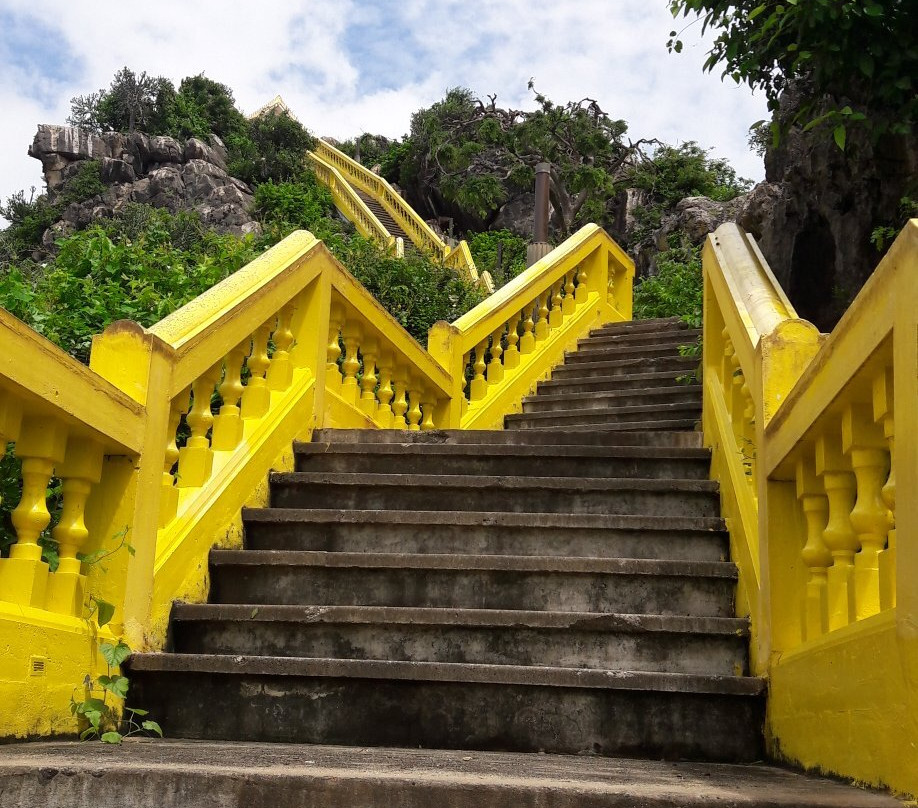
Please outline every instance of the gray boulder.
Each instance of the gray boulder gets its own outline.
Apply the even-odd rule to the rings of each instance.
[[[184,152],[184,158],[186,162],[194,160],[201,160],[216,166],[226,172],[225,149],[223,156],[215,149],[196,138],[191,138],[185,143]]]
[[[149,139],[149,159],[150,163],[166,164],[181,164],[183,161],[183,150],[179,143],[173,138],[165,136],[156,136]]]

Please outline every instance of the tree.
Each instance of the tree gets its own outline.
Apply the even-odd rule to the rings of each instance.
[[[627,123],[610,118],[593,99],[587,98],[558,105],[536,91],[536,110],[526,111],[500,108],[492,94],[486,102],[474,97],[468,89],[452,88],[443,100],[412,116],[408,153],[401,165],[401,182],[422,201],[428,188],[481,224],[486,223],[512,194],[533,188],[535,165],[541,162],[552,163],[550,194],[555,213],[554,225],[564,237],[580,222],[587,219],[604,220],[607,207],[616,194],[616,183],[641,155],[641,148],[651,141],[626,142]]]
[[[155,132],[158,128],[169,100],[176,95],[172,82],[163,77],[150,77],[145,71],[137,74],[126,66],[116,73],[108,90],[101,89],[97,92],[71,98],[71,113],[67,120],[68,124],[96,131],[133,131],[139,127],[145,131]]]
[[[807,89],[808,99],[797,111],[791,123],[811,128],[821,124],[830,128],[839,147],[845,149],[848,124],[866,121],[877,134],[888,132],[903,134],[912,131],[918,116],[918,101],[915,84],[918,79],[918,4],[904,0],[742,0],[670,0],[672,15],[695,16],[702,19],[703,29],[720,29],[704,65],[707,70],[723,64],[724,74],[765,92],[771,111],[777,110],[781,95],[791,83],[802,83]],[[668,46],[678,52],[683,45],[673,30]]]

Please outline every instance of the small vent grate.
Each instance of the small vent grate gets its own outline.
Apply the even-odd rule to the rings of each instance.
[[[32,656],[30,660],[30,671],[32,676],[44,676],[46,672],[46,665],[47,661],[46,658],[37,656]]]

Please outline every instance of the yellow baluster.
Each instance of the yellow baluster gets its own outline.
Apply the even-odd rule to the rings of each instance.
[[[218,363],[192,383],[193,404],[185,420],[192,431],[186,445],[179,450],[177,488],[193,488],[203,486],[211,475],[213,466],[213,453],[206,434],[214,422],[211,410],[211,401],[216,382],[219,377],[222,363]],[[245,400],[243,396],[243,414],[245,411]]]
[[[361,337],[361,331],[357,321],[347,320],[343,329],[343,340],[345,347],[345,358],[342,365],[343,375],[342,387],[341,391],[342,397],[356,407],[358,394],[357,374],[360,368],[358,354]]]
[[[393,412],[392,427],[395,429],[405,429],[409,426],[405,416],[408,409],[407,396],[407,373],[404,367],[396,365],[396,369],[393,375],[393,381],[395,394],[392,406]]]
[[[807,527],[807,542],[801,553],[802,558],[808,569],[808,578],[802,604],[801,627],[802,641],[811,640],[826,633],[828,629],[828,568],[832,561],[832,556],[823,539],[828,517],[828,501],[817,478],[813,457],[805,455],[797,462],[796,473],[797,496],[801,503]]]
[[[52,418],[25,418],[16,445],[16,453],[22,462],[22,491],[19,503],[12,513],[12,521],[17,539],[7,559],[0,559],[0,590],[5,601],[44,609],[49,566],[42,560],[38,538],[51,519],[46,502],[47,488],[55,467],[64,459],[67,436],[66,428],[63,423]]]
[[[342,385],[342,374],[337,362],[341,355],[340,340],[340,334],[344,321],[343,307],[334,302],[330,307],[328,344],[326,352],[327,356],[326,367],[326,386],[332,390],[339,391]]]
[[[724,340],[723,357],[721,376],[721,381],[724,391],[724,397],[728,413],[732,414],[733,392],[733,372],[734,368],[733,361],[735,354],[732,342],[729,336],[727,329],[723,329],[722,336]]]
[[[561,290],[563,283],[563,279],[559,279],[552,287],[551,298],[551,308],[548,317],[548,324],[550,328],[555,328],[561,325],[563,319],[562,310],[562,299]]]
[[[241,380],[242,367],[248,348],[248,343],[242,343],[228,353],[225,359],[224,377],[218,388],[223,403],[218,414],[214,418],[211,444],[214,451],[230,451],[236,448],[243,438],[243,426],[239,404],[245,389]]]
[[[519,367],[520,358],[520,354],[518,346],[520,339],[518,333],[518,326],[520,319],[520,315],[518,314],[510,318],[508,323],[507,338],[507,347],[503,355],[503,366],[505,370],[511,370]]]
[[[22,417],[22,406],[18,399],[15,399],[11,396],[0,391],[0,460],[5,456],[7,449],[7,444],[16,441],[20,432]],[[2,497],[0,497],[0,503],[2,503]]]
[[[886,451],[887,442],[880,427],[874,422],[871,408],[865,405],[853,405],[846,408],[842,418],[842,447],[849,455],[856,480],[857,498],[849,518],[860,542],[860,550],[855,557],[855,599],[857,619],[862,619],[880,611],[879,553],[885,549],[888,526],[888,510],[882,498],[882,487],[887,478],[888,458]]]
[[[485,359],[485,355],[488,345],[488,340],[486,339],[475,347],[475,360],[473,366],[473,377],[470,383],[470,400],[474,402],[485,398],[487,391],[487,382],[485,378],[486,363]]]
[[[501,344],[505,327],[501,326],[491,337],[491,348],[490,346],[491,359],[487,369],[487,380],[489,384],[495,384],[503,380],[504,374],[504,367],[501,361],[501,356],[503,352]]]
[[[248,361],[250,377],[243,393],[241,403],[241,418],[246,419],[259,418],[265,415],[270,407],[270,390],[267,384],[266,375],[271,363],[268,354],[268,344],[271,328],[270,323],[265,323],[255,331],[252,342],[252,349]]]
[[[576,268],[576,280],[575,301],[579,304],[586,301],[588,294],[588,275],[585,261]]]
[[[753,496],[757,498],[756,481],[756,466],[757,448],[755,444],[755,406],[748,385],[744,382],[739,390],[743,406],[742,412],[743,416],[742,420],[738,425],[740,429],[740,435],[743,449],[744,463],[746,470],[746,478],[752,489]]]
[[[828,588],[827,593],[830,631],[855,621],[854,585],[854,556],[859,546],[856,534],[851,524],[850,515],[854,505],[856,485],[849,462],[841,451],[840,437],[834,429],[832,434],[824,434],[816,440],[816,473],[822,477],[824,490],[828,499],[829,516],[826,528],[823,534],[824,542],[832,554],[833,562],[828,571]]]
[[[379,365],[379,388],[377,394],[379,404],[374,418],[381,428],[387,429],[392,427],[393,411],[391,404],[394,395],[392,385],[392,370],[394,363],[392,351],[385,351],[380,354]]]
[[[575,271],[571,271],[566,274],[564,278],[564,296],[562,300],[561,307],[562,315],[567,316],[574,313],[576,306],[574,291],[574,281]]]
[[[436,407],[436,398],[432,391],[425,387],[421,390],[420,397],[420,401],[422,409],[422,420],[420,424],[421,430],[426,431],[435,429],[434,414]]]
[[[521,355],[525,355],[530,353],[535,349],[535,344],[533,310],[533,304],[531,304],[520,314],[523,321],[523,333],[520,339],[519,348]]]
[[[549,330],[548,315],[549,317],[548,301],[550,293],[547,290],[538,296],[538,320],[535,325],[535,338],[537,342],[544,340],[548,335]]]
[[[59,544],[59,563],[57,571],[49,576],[45,607],[51,611],[76,617],[81,617],[85,600],[85,576],[81,574],[81,563],[76,553],[85,552],[89,535],[84,519],[86,503],[94,485],[100,482],[103,462],[103,446],[90,439],[71,439],[67,445],[64,461],[55,471],[61,479],[62,508],[58,524],[52,531],[52,536]]]
[[[410,408],[407,413],[408,431],[419,431],[422,417],[422,411],[420,405],[421,390],[420,385],[413,380],[409,380],[409,392]]]
[[[896,602],[896,524],[895,518],[896,502],[894,395],[893,368],[886,369],[873,380],[873,411],[874,419],[882,422],[883,433],[888,445],[890,468],[888,477],[881,491],[882,499],[888,510],[887,517],[888,525],[887,548],[879,553],[878,564],[880,583],[880,610],[895,608]]]
[[[375,338],[367,337],[363,342],[361,349],[363,364],[363,374],[361,382],[361,394],[359,402],[360,409],[374,419],[377,406],[375,389],[377,384],[376,363],[378,344]]]
[[[277,327],[273,334],[275,349],[266,377],[267,385],[270,390],[283,391],[289,387],[293,378],[293,369],[289,352],[294,340],[291,324],[293,313],[293,304],[288,304],[282,308],[277,317]]]
[[[159,523],[160,528],[164,527],[176,517],[179,495],[172,469],[179,460],[180,453],[176,443],[176,435],[182,417],[188,409],[191,389],[189,386],[180,394],[174,398],[170,404],[170,412],[165,453],[160,504]]]

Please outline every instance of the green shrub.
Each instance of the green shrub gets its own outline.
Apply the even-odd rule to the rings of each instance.
[[[473,234],[468,237],[468,244],[476,266],[479,272],[488,271],[492,276],[496,288],[500,288],[526,269],[527,240],[514,234],[508,230],[503,229]],[[500,263],[498,263],[498,254],[500,250]]]
[[[693,327],[701,327],[703,308],[703,281],[701,259],[701,247],[692,247],[682,237],[677,245],[656,255],[657,274],[644,279],[634,287],[634,297],[633,310],[635,319],[659,318],[677,316]]]

